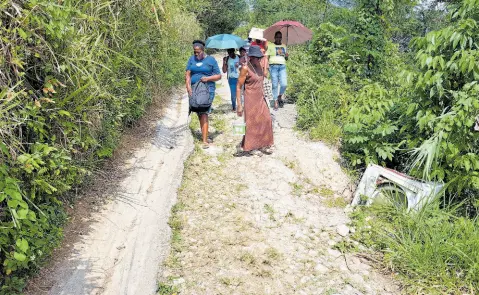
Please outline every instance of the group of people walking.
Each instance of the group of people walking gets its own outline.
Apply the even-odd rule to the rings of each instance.
[[[233,48],[227,50],[228,54],[223,60],[221,71],[227,75],[231,96],[231,108],[240,117],[244,116],[246,127],[245,134],[240,144],[241,149],[245,152],[258,151],[268,154],[272,153],[272,148],[274,144],[272,119],[268,99],[273,101],[273,109],[277,110],[284,105],[284,95],[287,85],[286,61],[289,57],[286,46],[282,42],[282,33],[278,31],[275,35],[274,42],[267,42],[261,35],[256,35],[252,32],[245,46],[239,49],[239,56]],[[215,96],[215,82],[221,79],[220,69],[215,59],[205,53],[205,43],[197,39],[193,43],[194,55],[189,58],[186,68],[185,78],[188,95],[192,98],[194,85],[199,82],[208,84],[210,107],[200,108],[190,108],[190,112],[197,113],[201,126],[203,148],[208,148],[211,142],[208,138],[208,115],[211,111],[211,104]]]

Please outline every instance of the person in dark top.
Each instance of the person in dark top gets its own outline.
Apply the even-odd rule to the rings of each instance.
[[[185,79],[186,88],[189,96],[191,97],[192,93],[192,85],[200,81],[208,84],[211,104],[215,96],[215,92],[216,86],[215,82],[221,79],[221,73],[217,62],[215,58],[206,54],[204,51],[205,42],[196,39],[193,44],[194,55],[189,58],[186,68]],[[208,115],[212,109],[204,110],[189,110],[196,112],[199,118],[202,135],[203,148],[209,148],[208,135]]]

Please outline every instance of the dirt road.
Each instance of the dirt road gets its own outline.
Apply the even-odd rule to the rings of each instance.
[[[345,208],[349,201],[352,188],[349,177],[341,168],[337,151],[319,142],[309,142],[295,131],[296,111],[294,105],[289,104],[274,113],[275,150],[272,155],[257,153],[234,156],[240,137],[232,136],[231,123],[239,119],[230,111],[228,82],[224,78],[219,84],[211,121],[211,137],[214,141],[213,146],[204,151],[197,143],[192,156],[188,158],[199,137],[196,117],[192,118],[193,138],[187,123],[188,100],[184,96],[178,96],[171,101],[150,142],[138,149],[124,165],[130,172],[121,182],[114,194],[106,195],[108,202],[91,217],[92,221],[82,238],[77,240],[70,254],[56,265],[49,277],[51,285],[29,294],[73,295],[94,294],[116,295],[191,294],[341,294],[399,294],[396,284],[389,278],[378,273],[361,257],[346,253],[346,248],[358,245],[348,237],[354,229],[348,226],[349,220]]]

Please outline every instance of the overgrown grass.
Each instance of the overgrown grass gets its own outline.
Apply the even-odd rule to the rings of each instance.
[[[472,219],[462,217],[457,214],[457,207],[439,208],[438,204],[430,204],[418,212],[407,212],[391,206],[374,206],[370,208],[360,208],[353,213],[353,221],[358,230],[352,237],[368,246],[383,253],[382,258],[383,265],[393,272],[398,274],[405,285],[407,294],[475,294],[479,288],[479,222],[477,217]]]
[[[347,113],[350,101],[353,99],[353,92],[350,85],[344,80],[344,76],[336,70],[329,64],[320,64],[313,62],[309,52],[301,48],[297,48],[294,53],[296,58],[290,62],[294,65],[290,67],[292,83],[290,96],[296,101],[298,109],[298,118],[297,125],[299,129],[305,131],[311,139],[324,141],[326,143],[332,145],[338,145],[342,134],[342,126],[344,117]]]
[[[183,242],[181,234],[181,230],[183,229],[184,225],[184,220],[179,213],[185,208],[184,204],[180,203],[176,203],[172,208],[170,217],[168,223],[172,231],[171,243],[172,251],[176,253],[178,253],[182,251],[182,244]]]

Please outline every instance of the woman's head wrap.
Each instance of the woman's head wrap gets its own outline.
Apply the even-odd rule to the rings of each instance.
[[[194,40],[193,43],[193,47],[198,47],[202,49],[204,49],[205,45],[205,43],[203,41],[199,40]]]

